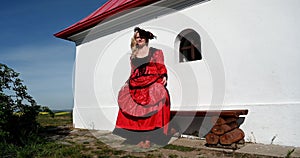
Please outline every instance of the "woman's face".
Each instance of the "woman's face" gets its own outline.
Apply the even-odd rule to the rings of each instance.
[[[142,37],[141,38],[139,33],[137,33],[135,37],[137,44],[137,45],[141,47],[142,46],[146,45],[146,39]]]

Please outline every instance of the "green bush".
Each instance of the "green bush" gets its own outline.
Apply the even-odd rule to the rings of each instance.
[[[40,106],[36,102],[27,92],[27,87],[24,85],[22,80],[18,78],[19,74],[12,69],[5,65],[0,63],[0,140],[1,142],[17,144],[18,145],[24,145],[30,140],[31,136],[36,134],[38,129],[38,124],[36,118],[40,110]]]

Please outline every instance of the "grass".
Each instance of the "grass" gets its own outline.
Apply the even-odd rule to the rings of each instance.
[[[30,139],[31,141],[25,146],[17,146],[12,144],[8,144],[4,142],[0,142],[0,151],[1,149],[0,157],[7,158],[22,158],[33,157],[37,158],[54,157],[78,158],[91,157],[90,155],[83,152],[85,149],[84,145],[75,144],[69,145],[58,144],[56,141],[50,141],[39,135],[32,135]],[[72,115],[69,111],[64,113],[57,113],[53,119],[50,115],[46,113],[42,113],[38,116],[37,120],[41,126],[43,131],[48,128],[60,126],[72,126]]]
[[[188,147],[175,145],[169,144],[164,147],[162,148],[166,149],[175,150],[185,152],[187,152],[195,150],[196,149]]]
[[[88,142],[84,142],[80,143],[70,142],[63,140],[62,142],[58,140],[49,140],[44,136],[53,136],[58,135],[63,137],[69,134],[62,135],[58,134],[60,129],[56,127],[66,127],[66,129],[71,128],[72,130],[72,113],[68,112],[56,112],[53,118],[48,112],[43,112],[39,114],[37,120],[41,127],[40,131],[40,135],[32,137],[32,141],[25,146],[17,146],[0,142],[0,157],[7,158],[26,158],[30,157],[35,158],[53,158],[51,157],[60,158],[72,158],[99,157],[109,157],[113,156],[124,157],[134,157],[123,151],[113,149],[102,142],[97,140],[92,143]]]
[[[40,113],[37,119],[41,127],[40,134],[37,136],[32,136],[32,141],[25,146],[17,146],[0,142],[0,157],[7,158],[25,158],[29,157],[36,158],[74,158],[97,157],[115,157],[132,158],[143,157],[150,158],[163,157],[162,153],[158,151],[141,154],[134,153],[123,151],[117,150],[110,147],[104,143],[100,141],[95,138],[90,138],[96,140],[90,141],[84,141],[80,143],[74,140],[80,136],[72,134],[75,138],[70,139],[70,133],[69,133],[72,129],[72,112],[56,112],[53,118],[49,113],[44,113]],[[177,158],[175,157],[179,157],[173,153],[172,150],[175,150],[183,152],[187,152],[195,150],[195,149],[187,147],[172,145],[168,145],[163,148],[171,151],[167,156]],[[55,137],[57,136],[63,139],[47,139],[50,137]]]
[[[54,114],[54,117],[50,117],[50,114],[47,112],[41,112],[38,117],[37,120],[43,128],[44,127],[49,127],[66,126],[72,126],[72,113],[70,112],[59,112]]]
[[[89,155],[82,154],[81,151],[85,148],[81,145],[68,146],[64,145],[58,144],[54,142],[47,142],[45,143],[31,144],[17,150],[15,156],[20,158],[31,157],[41,158],[44,157],[70,157],[74,158],[85,157],[89,157]]]
[[[291,149],[293,150],[288,150],[288,152],[286,156],[284,157],[289,158],[290,158],[292,153],[295,151],[295,148]]]

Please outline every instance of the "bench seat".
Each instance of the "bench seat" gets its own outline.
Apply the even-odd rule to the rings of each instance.
[[[232,117],[239,117],[241,115],[246,115],[248,114],[248,110],[246,109],[242,109],[240,110],[211,110],[191,111],[181,111],[171,110],[171,117],[176,115],[183,116],[203,116],[201,117],[208,116],[215,116]]]

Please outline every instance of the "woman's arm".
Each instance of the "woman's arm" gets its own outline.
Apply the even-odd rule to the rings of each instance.
[[[157,52],[155,54],[155,63],[158,69],[159,73],[159,74],[163,75],[167,75],[167,71],[166,67],[164,63],[164,56],[162,50],[157,50]]]
[[[162,84],[163,82],[164,86],[167,82],[168,74],[167,76],[167,71],[166,67],[164,63],[164,56],[162,50],[157,50],[157,52],[155,54],[155,63],[158,70],[158,73],[162,76],[163,76]]]

